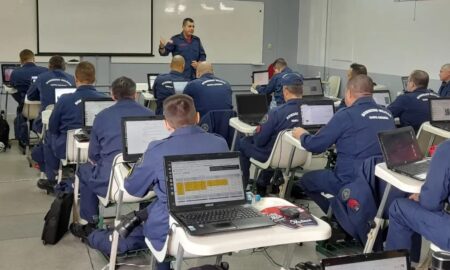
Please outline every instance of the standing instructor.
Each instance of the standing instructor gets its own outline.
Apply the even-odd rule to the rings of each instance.
[[[159,54],[162,56],[168,56],[171,52],[173,56],[180,55],[184,57],[186,64],[183,73],[183,75],[185,78],[190,80],[195,78],[196,70],[198,63],[206,60],[206,54],[199,38],[193,35],[195,27],[193,19],[189,18],[184,18],[182,28],[182,33],[174,36],[167,42],[161,37],[159,48]]]

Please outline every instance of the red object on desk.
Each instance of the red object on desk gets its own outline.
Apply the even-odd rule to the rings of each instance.
[[[428,151],[428,155],[431,157],[433,156],[435,151],[436,151],[437,146],[435,145],[433,145],[429,147]]]

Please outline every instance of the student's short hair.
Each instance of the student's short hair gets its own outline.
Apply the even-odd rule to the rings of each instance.
[[[372,95],[374,86],[373,81],[369,76],[363,74],[352,77],[347,84],[347,88],[353,95],[358,97],[363,96],[368,96]]]
[[[410,74],[409,79],[411,81],[419,88],[427,88],[429,83],[429,76],[427,72],[420,70],[415,70]]]
[[[194,103],[193,99],[189,96],[184,94],[175,94],[165,99],[163,105],[163,109],[165,118],[174,129],[185,126],[190,125],[196,125],[196,118],[197,114]]]
[[[367,69],[364,65],[356,63],[352,63],[350,66],[352,73],[353,76],[360,75],[367,75]]]
[[[111,88],[111,91],[113,96],[116,100],[129,99],[134,99],[134,98],[136,91],[136,83],[131,79],[127,77],[123,76],[122,76],[113,81]]]
[[[292,94],[298,97],[302,96],[303,94],[303,85],[299,84],[295,84],[297,85],[287,85],[282,89],[285,89]]]
[[[193,19],[188,17],[188,18],[183,19],[182,27],[183,26],[184,26],[189,22],[190,23],[194,23],[194,20]]]
[[[66,66],[65,61],[63,57],[59,55],[55,55],[51,57],[49,61],[49,68],[53,70],[58,69],[65,70]]]
[[[93,64],[87,61],[81,61],[77,66],[75,72],[75,76],[78,81],[85,83],[92,84],[94,83],[96,79],[95,74],[95,68]]]
[[[444,64],[441,68],[445,70],[450,70],[450,63],[446,63],[448,64]]]
[[[31,50],[27,49],[22,50],[19,54],[20,60],[22,62],[26,62],[33,59],[35,55],[34,54]]]
[[[287,66],[287,63],[285,59],[283,58],[279,58],[275,60],[273,64],[274,67],[278,69],[283,68]]]

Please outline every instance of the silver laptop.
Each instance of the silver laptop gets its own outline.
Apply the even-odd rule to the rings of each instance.
[[[390,92],[389,90],[378,90],[374,91],[372,96],[376,103],[379,105],[386,107],[391,103],[391,99]]]
[[[72,87],[62,87],[60,88],[55,88],[55,104],[56,104],[61,96],[65,94],[70,94],[75,92],[76,90],[76,88]]]

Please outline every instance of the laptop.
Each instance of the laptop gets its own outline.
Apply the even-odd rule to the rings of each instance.
[[[426,179],[427,172],[429,167],[430,159],[426,159],[420,148],[413,129],[411,126],[410,126],[382,132],[377,135],[381,146],[382,153],[388,169],[396,172],[416,179],[422,181]]]
[[[269,217],[262,214],[250,205],[246,204],[245,193],[239,159],[239,152],[227,152],[223,153],[201,154],[170,156],[164,156],[169,212],[189,234],[198,236],[222,232],[268,227],[275,224]]]
[[[2,79],[3,85],[10,85],[11,75],[14,70],[20,67],[20,65],[18,64],[1,64],[2,75]]]
[[[170,132],[164,127],[164,116],[137,116],[131,117],[122,117],[121,123],[122,137],[122,146],[123,160],[128,163],[136,163],[146,150],[150,142],[163,139],[169,136]]]
[[[449,131],[450,131],[450,97],[442,97],[440,98],[430,98],[429,100],[430,116],[431,116],[430,123],[431,125],[444,130]]]
[[[155,79],[156,81],[156,77],[160,74],[158,73],[149,73],[147,74],[148,88],[149,86],[148,90],[151,91],[153,90]]]
[[[267,97],[266,95],[252,94],[241,94],[236,96],[236,100],[238,119],[243,122],[253,126],[257,126],[268,111]]]
[[[391,103],[391,99],[390,92],[389,90],[376,90],[378,91],[374,91],[372,96],[376,103],[379,105],[386,107]]]
[[[173,85],[175,92],[175,93],[180,94],[182,94],[188,82],[186,81],[173,81]]]
[[[318,100],[303,100],[300,106],[301,118],[302,123],[301,124],[302,127],[307,130],[311,133],[315,133],[322,127],[326,125],[334,115],[335,109],[333,100],[320,99]]]
[[[322,259],[321,263],[322,269],[327,270],[349,270],[372,269],[399,270],[411,270],[409,255],[406,250],[400,250],[398,251],[387,251],[375,253],[370,253],[355,255],[344,256],[333,258],[328,258]]]
[[[55,104],[57,103],[59,99],[62,95],[67,94],[74,93],[76,90],[76,88],[72,87],[61,87],[59,88],[55,88]]]
[[[304,78],[303,83],[303,98],[313,98],[322,97],[324,96],[324,92],[320,78]]]
[[[80,142],[85,142],[90,140],[90,134],[96,115],[103,110],[116,103],[110,98],[104,97],[106,98],[86,98],[82,100],[82,113],[83,125],[80,131],[73,135],[75,139]]]
[[[407,90],[408,78],[410,77],[406,76],[402,76],[401,79],[403,87],[403,90]]]
[[[266,70],[262,71],[256,71],[252,72],[252,83],[258,85],[267,85],[269,81],[269,72]]]

